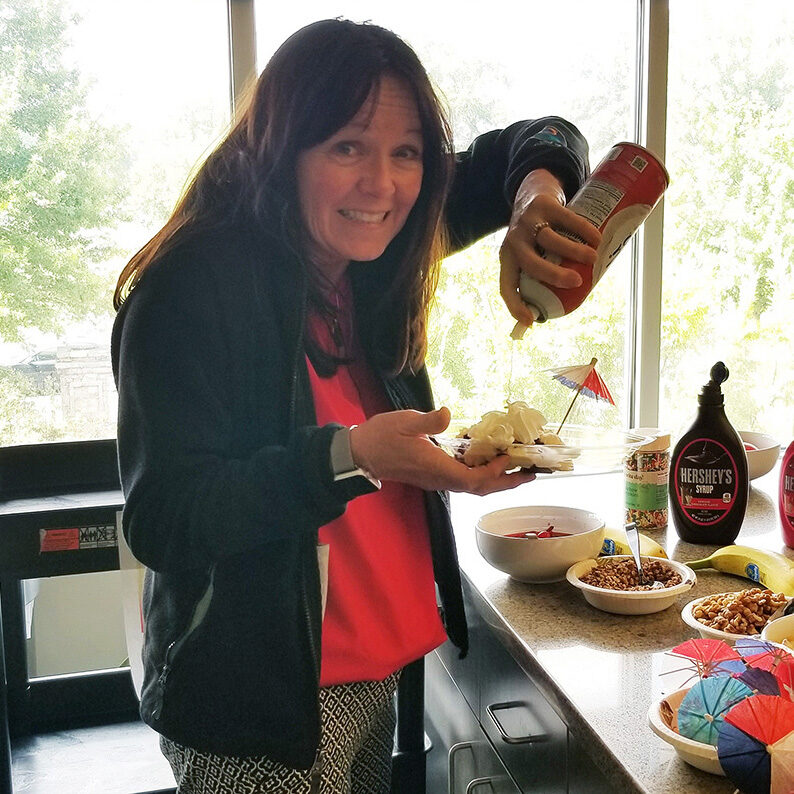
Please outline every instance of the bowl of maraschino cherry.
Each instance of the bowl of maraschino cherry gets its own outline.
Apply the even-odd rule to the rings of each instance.
[[[748,473],[751,480],[768,473],[775,465],[778,459],[780,451],[780,443],[770,436],[759,432],[739,431],[747,455],[748,465]]]
[[[582,509],[558,506],[537,506],[533,505],[502,509],[480,516],[475,528],[478,548],[483,557],[494,567],[519,581],[534,583],[544,583],[562,581],[571,565],[582,560],[597,557],[601,551],[605,529],[604,521],[597,514]]]

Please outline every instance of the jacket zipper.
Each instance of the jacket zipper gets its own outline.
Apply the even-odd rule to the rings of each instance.
[[[315,760],[310,770],[310,794],[320,794],[321,790],[321,779],[324,761],[322,751],[318,748]]]
[[[169,644],[166,650],[164,662],[157,683],[156,700],[151,712],[152,719],[158,720],[162,713],[165,690],[176,656],[187,641],[203,622],[209,609],[214,589],[214,579],[216,567],[214,564],[210,569],[210,579],[207,587],[195,606],[187,629],[176,639]]]
[[[398,380],[394,379],[384,380],[384,384],[395,408],[403,410],[408,409],[410,404],[407,394],[403,386]]]
[[[298,336],[296,341],[292,363],[291,382],[291,390],[289,408],[289,427],[295,427],[297,423],[296,409],[299,362],[301,353],[306,314],[306,290],[304,289],[300,300],[301,310],[298,326]],[[320,671],[319,649],[312,617],[306,579],[306,573],[303,569],[301,579],[301,593],[303,610],[308,630],[308,637],[314,670],[317,681],[319,681]]]

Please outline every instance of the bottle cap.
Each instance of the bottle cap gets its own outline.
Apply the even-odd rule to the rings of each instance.
[[[664,451],[669,449],[671,444],[671,436],[669,432],[656,428],[640,427],[638,428],[632,428],[630,432],[639,435],[649,437],[652,439],[638,448],[636,452],[651,452]]]
[[[698,397],[698,401],[699,405],[707,405],[720,406],[724,405],[724,396],[720,387],[723,382],[727,380],[729,373],[728,369],[723,362],[719,361],[711,369],[709,382],[702,387],[701,392]]]

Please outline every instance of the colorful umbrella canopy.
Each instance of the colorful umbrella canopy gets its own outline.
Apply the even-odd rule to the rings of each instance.
[[[745,657],[744,661],[749,668],[770,671],[778,681],[781,696],[790,701],[794,700],[794,658],[783,649],[772,646],[773,650]]]
[[[782,662],[794,659],[790,651],[785,648],[763,640],[752,638],[739,638],[735,644],[735,648],[742,657],[746,659],[747,664],[751,666],[772,671]]]
[[[794,730],[794,703],[783,698],[769,695],[759,694],[747,698],[731,708],[725,716],[726,721],[768,746],[774,743]]]
[[[750,668],[735,676],[736,678],[746,684],[753,692],[753,694],[763,694],[775,696],[780,696],[781,692],[781,687],[776,676],[766,670]]]
[[[723,722],[717,744],[718,757],[725,775],[745,794],[770,794],[771,760],[765,744],[751,737],[743,731],[727,722]]]
[[[678,726],[680,734],[696,741],[716,745],[725,714],[741,701],[752,696],[752,691],[747,685],[735,678],[719,676],[706,678],[694,684],[684,697],[678,710]]]
[[[733,647],[722,641],[708,638],[690,639],[676,646],[670,650],[669,654],[690,660],[701,679],[719,672],[741,672],[745,666],[740,661],[740,667],[733,666],[725,667],[724,663],[728,661],[740,660],[740,656]]]
[[[794,659],[790,661],[786,660],[778,664],[773,673],[779,684],[781,696],[786,698],[791,701],[794,701]]]
[[[768,746],[767,750],[771,758],[771,775],[770,794],[790,794],[794,789],[794,731],[783,737],[773,744]]]
[[[559,433],[571,410],[579,394],[583,394],[598,401],[602,401],[615,405],[614,400],[607,386],[595,369],[597,360],[594,356],[588,364],[562,367],[549,370],[554,378],[576,392],[572,401],[556,432]]]

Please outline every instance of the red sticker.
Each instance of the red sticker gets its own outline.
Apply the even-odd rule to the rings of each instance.
[[[42,553],[47,552],[73,550],[79,550],[79,528],[58,528],[56,529],[44,529],[40,530],[40,550]]]

